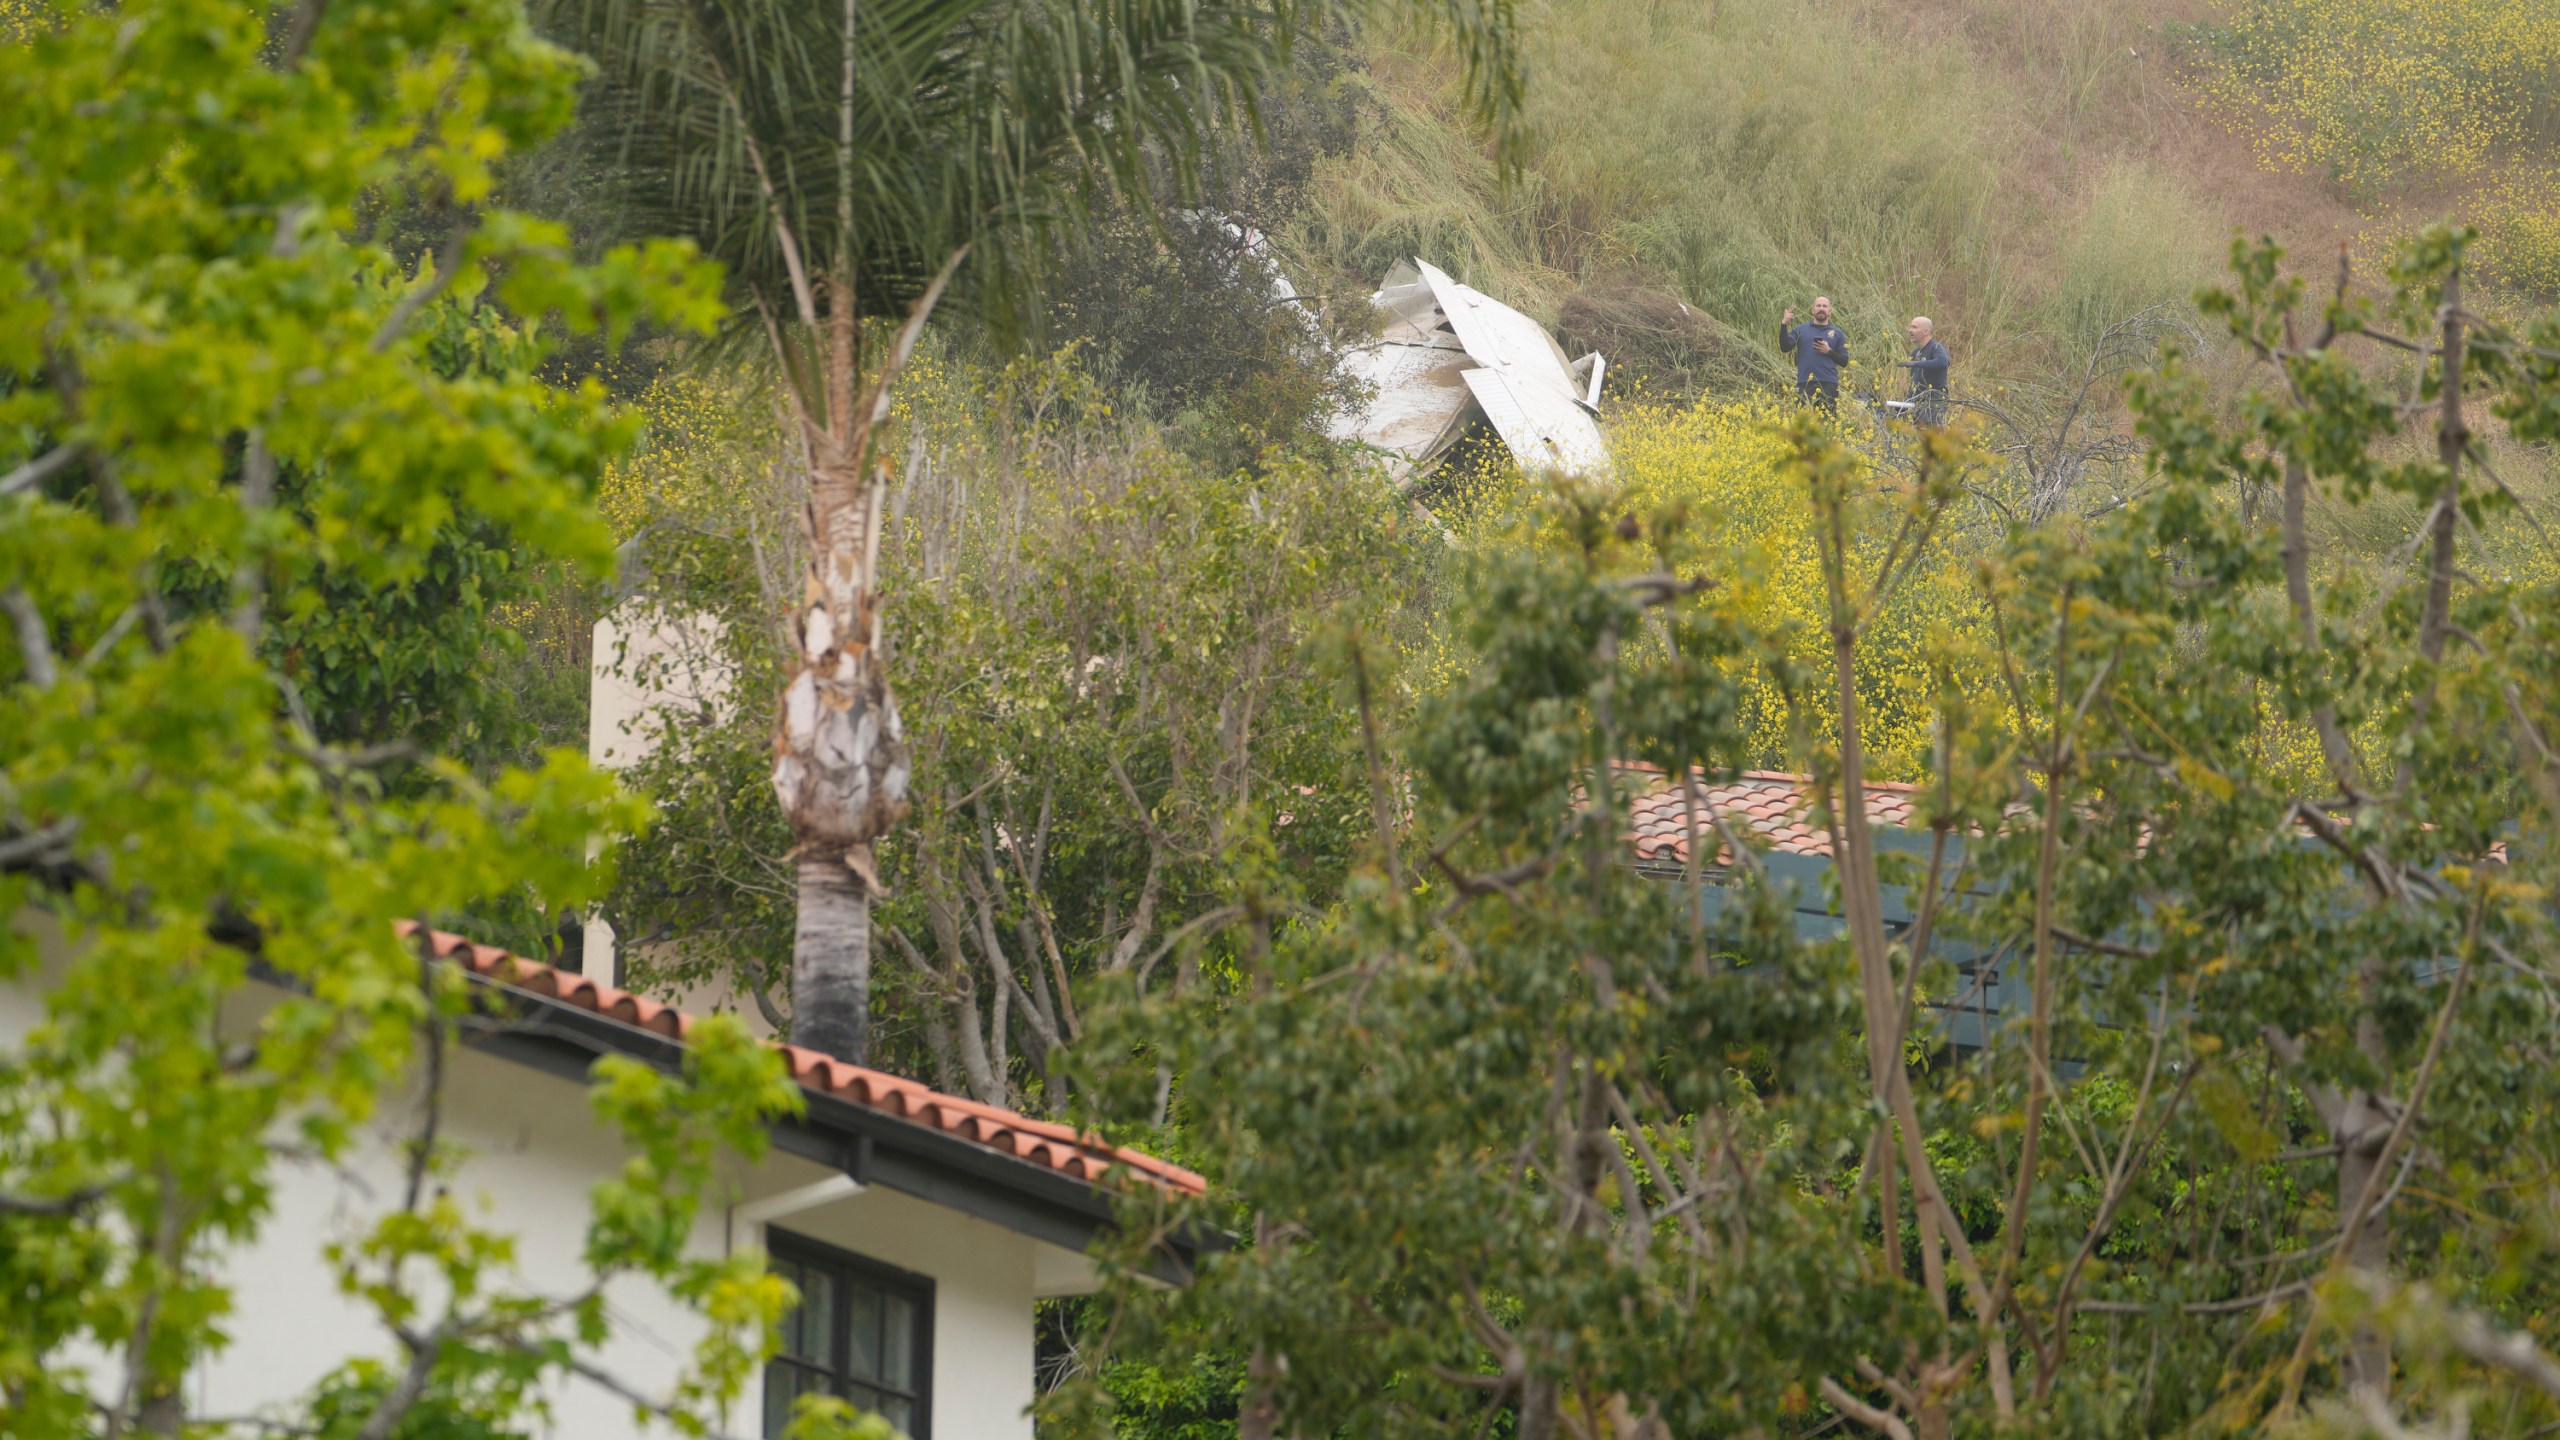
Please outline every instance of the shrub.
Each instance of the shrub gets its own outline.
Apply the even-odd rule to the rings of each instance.
[[[2560,21],[2545,0],[2241,0],[2225,23],[2192,31],[2206,89],[2227,115],[2256,132],[2258,155],[2268,164],[2325,173],[2352,195],[2371,196],[2419,171],[2455,176],[2476,174],[2495,156],[2549,125],[2560,90]]]
[[[1713,579],[1723,608],[1817,678],[1830,662],[1811,506],[1782,463],[1788,451],[1774,424],[1784,412],[1780,401],[1742,399],[1622,405],[1611,416],[1612,479],[1626,512],[1643,519],[1677,517],[1689,572]],[[1987,660],[1985,613],[1956,547],[1944,546],[1893,594],[1871,630],[1862,683],[1870,773],[1883,781],[1915,778],[1927,768],[1937,696],[1948,683],[1984,692],[1995,682]],[[1744,698],[1751,764],[1765,768],[1801,768],[1807,759],[1799,736],[1836,724],[1836,703],[1819,677],[1788,696],[1759,657],[1737,657],[1731,673]],[[1471,546],[1498,547],[1516,533],[1538,490],[1491,470],[1480,470],[1453,485],[1458,538]],[[1871,568],[1881,562],[1892,536],[1859,536],[1860,557]],[[1888,486],[1901,478],[1878,467],[1866,482]]]

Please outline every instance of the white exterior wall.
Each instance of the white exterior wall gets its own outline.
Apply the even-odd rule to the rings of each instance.
[[[290,1403],[349,1358],[366,1354],[396,1366],[401,1352],[369,1308],[340,1294],[322,1251],[331,1240],[354,1240],[399,1202],[404,1175],[396,1146],[417,1127],[418,1103],[408,1100],[384,1108],[344,1174],[311,1164],[278,1160],[275,1210],[253,1244],[227,1259],[235,1306],[231,1348],[204,1363],[189,1390],[192,1411],[220,1415],[265,1414]],[[622,1145],[594,1122],[581,1086],[507,1061],[461,1051],[448,1067],[442,1131],[470,1155],[446,1183],[478,1223],[515,1237],[517,1275],[497,1285],[554,1296],[576,1295],[590,1280],[581,1257],[590,1186],[622,1164]],[[701,1333],[692,1317],[647,1280],[624,1280],[607,1291],[615,1331],[596,1363],[643,1394],[661,1394]],[[616,1437],[644,1434],[628,1404],[585,1382],[572,1382],[552,1392],[555,1436]],[[695,1250],[716,1254],[725,1241],[723,1214],[715,1205],[695,1225]],[[743,1403],[723,1428],[751,1431],[758,1412]]]
[[[602,769],[620,769],[644,759],[656,745],[664,711],[719,711],[730,704],[735,677],[717,650],[724,633],[719,621],[706,615],[656,619],[630,605],[618,605],[594,622],[591,647],[589,760]],[[724,1013],[737,1016],[758,1038],[772,1038],[776,1031],[751,996],[725,973],[676,993],[661,991],[652,996],[695,1014]],[[579,971],[603,984],[623,986],[622,958],[613,926],[599,914],[590,916],[584,927]]]
[[[728,704],[734,676],[719,654],[723,626],[711,616],[655,617],[630,605],[616,605],[597,620],[591,633],[589,760],[601,768],[620,769],[646,757],[656,747],[661,710],[719,710]],[[597,915],[585,927],[580,972],[605,984],[620,985],[615,934],[610,924]],[[743,1008],[761,1034],[767,1030],[750,1000]]]
[[[812,1189],[834,1173],[803,1158],[771,1152],[763,1163],[738,1169],[731,1195],[706,1206],[691,1240],[700,1255],[763,1239],[754,1212],[794,1192],[825,1199],[773,1222],[779,1227],[935,1280],[931,1428],[934,1440],[1031,1440],[1035,1296],[1087,1292],[1096,1278],[1089,1258],[896,1191]],[[235,1287],[229,1348],[205,1362],[189,1383],[190,1413],[232,1416],[280,1413],[325,1374],[358,1355],[396,1361],[398,1347],[368,1309],[340,1295],[322,1252],[331,1239],[353,1239],[400,1200],[399,1142],[414,1131],[415,1099],[383,1107],[366,1141],[341,1170],[278,1159],[276,1207],[254,1243],[221,1260]],[[495,1056],[463,1050],[448,1065],[443,1133],[470,1154],[447,1183],[487,1227],[516,1237],[517,1277],[500,1285],[566,1296],[588,1283],[580,1258],[592,1184],[621,1167],[623,1147],[594,1121],[583,1085]],[[595,1362],[642,1394],[663,1394],[700,1332],[697,1322],[649,1281],[623,1281],[608,1291],[614,1335]],[[629,1405],[586,1381],[570,1381],[554,1392],[550,1436],[590,1440],[671,1433],[638,1420]],[[41,983],[0,983],[0,1049],[12,1047],[42,1018]],[[761,1425],[761,1386],[751,1384],[722,1427],[732,1435],[756,1435]],[[247,1028],[263,1005],[246,995],[225,1028]],[[120,1379],[113,1362],[88,1363],[102,1386]]]
[[[674,619],[632,614],[629,606],[616,606],[596,621],[592,633],[589,756],[593,764],[618,769],[645,757],[655,746],[655,712],[671,708],[683,710],[725,709],[734,679],[718,650],[724,631],[718,620],[702,615]]]

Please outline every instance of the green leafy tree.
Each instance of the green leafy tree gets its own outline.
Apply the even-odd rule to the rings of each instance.
[[[857,1061],[867,1054],[876,842],[905,814],[912,759],[888,682],[879,560],[890,474],[871,454],[899,378],[935,305],[956,280],[995,318],[1022,312],[1030,258],[1099,193],[1146,199],[1149,163],[1168,165],[1185,191],[1212,123],[1253,114],[1257,87],[1299,36],[1361,7],[1282,3],[1205,10],[1179,0],[894,0],[824,7],[757,0],[623,0],[562,13],[599,54],[632,117],[629,168],[662,224],[726,263],[744,339],[770,361],[800,455],[805,576],[789,602],[793,673],[781,692],[772,781],[796,849],[792,1031],[799,1042]],[[1472,108],[1506,133],[1520,90],[1509,8],[1447,1],[1418,8],[1443,22],[1463,61]],[[880,354],[866,355],[866,317],[905,313]]]
[[[1078,992],[1129,986],[1210,1004],[1232,984],[1260,984],[1266,928],[1334,895],[1366,821],[1354,716],[1311,661],[1308,642],[1329,622],[1412,629],[1410,603],[1423,573],[1415,526],[1376,487],[1303,459],[1274,456],[1259,474],[1200,475],[1151,427],[1118,422],[1108,399],[1071,370],[1017,366],[1040,418],[983,455],[953,454],[919,474],[901,552],[916,640],[906,661],[918,720],[918,758],[933,767],[897,865],[906,883],[887,914],[905,988],[941,1074],[996,1103],[1064,1105],[1067,1056],[1084,1039]],[[1231,917],[1249,922],[1227,944],[1196,943]]]
[[[1357,62],[1337,37],[1301,37],[1286,66],[1257,85],[1258,124],[1212,130],[1194,194],[1182,194],[1171,175],[1159,175],[1154,206],[1111,204],[1078,231],[1059,235],[1039,285],[1039,335],[1048,346],[1075,345],[1102,385],[1166,422],[1182,449],[1210,472],[1249,468],[1270,448],[1301,448],[1357,386],[1338,366],[1338,328],[1369,324],[1367,306],[1338,304],[1323,293],[1278,299],[1284,276],[1324,285],[1283,239],[1316,218],[1307,193],[1319,167],[1338,163],[1372,135],[1376,107]]]
[[[1242,940],[1202,943],[1224,919],[1253,910],[1270,923],[1330,899],[1368,821],[1353,712],[1311,661],[1306,641],[1330,620],[1412,634],[1427,574],[1419,529],[1378,488],[1296,457],[1275,457],[1257,474],[1206,475],[1068,356],[984,369],[929,346],[901,389],[899,446],[907,455],[880,564],[904,603],[902,704],[921,772],[913,822],[880,858],[890,896],[874,917],[891,958],[880,982],[878,1058],[994,1104],[1048,1108],[1064,1103],[1064,1059],[1083,1034],[1079,1006],[1099,985],[1130,984],[1208,1004],[1251,959]],[[665,986],[736,982],[736,994],[779,1015],[794,934],[788,828],[761,798],[771,739],[761,708],[732,699],[653,712],[632,782],[659,800],[662,822],[627,858],[607,906],[634,977]],[[752,695],[774,674],[773,590],[797,579],[788,554],[792,485],[753,436],[702,435],[651,464],[639,588],[620,613],[631,628],[691,616],[709,654],[623,656],[627,675],[670,660],[727,677],[725,695]]]
[[[563,1296],[521,1292],[503,1277],[512,1238],[479,1225],[437,1183],[458,1158],[433,1125],[443,1058],[477,1003],[463,978],[399,941],[394,918],[455,912],[529,892],[557,911],[594,889],[587,848],[635,826],[641,809],[572,755],[481,777],[429,749],[396,786],[381,776],[391,750],[317,718],[363,711],[310,679],[336,670],[295,647],[325,634],[356,647],[452,639],[402,613],[417,604],[474,619],[472,595],[431,602],[457,541],[595,571],[610,557],[589,489],[631,431],[595,388],[547,389],[521,365],[454,363],[475,295],[545,321],[518,336],[529,360],[556,327],[622,336],[640,318],[704,329],[718,304],[689,246],[663,242],[572,265],[560,230],[486,204],[491,163],[565,122],[582,72],[574,56],[534,39],[515,4],[345,0],[281,10],[223,0],[110,9],[71,1],[39,8],[0,45],[0,103],[15,123],[0,159],[0,605],[0,981],[43,995],[44,1019],[0,1048],[0,1406],[17,1436],[192,1433],[182,1377],[260,1315],[220,1261],[266,1223],[286,1162],[348,1156],[382,1099],[419,1080],[430,1121],[407,1141],[404,1193],[333,1259],[349,1292],[378,1313],[390,1365],[351,1365],[310,1398],[310,1424],[349,1436],[521,1432],[546,1386],[593,1370],[607,1280],[649,1276],[705,1313],[705,1340],[666,1389],[634,1400],[698,1429],[740,1388],[787,1293],[748,1256],[703,1261],[677,1245],[713,1185],[717,1155],[763,1144],[763,1118],[797,1101],[776,1060],[732,1026],[698,1030],[684,1077],[608,1063],[595,1104],[631,1149],[630,1168],[598,1185],[586,1239],[593,1285]],[[412,275],[352,230],[359,208],[401,194],[468,215],[444,253]],[[407,746],[463,740],[395,717]],[[431,679],[442,665],[390,657],[385,671]]]
[[[1869,819],[1859,683],[1879,607],[1936,536],[1976,457],[1951,435],[1930,436],[1915,474],[1878,471],[1810,415],[1781,432],[1820,539],[1824,656],[1749,618],[1677,510],[1634,516],[1607,490],[1568,488],[1521,542],[1489,552],[1467,592],[1468,665],[1371,772],[1379,819],[1370,860],[1336,911],[1281,935],[1270,994],[1242,997],[1213,1025],[1137,1006],[1095,1010],[1087,1057],[1172,1047],[1184,1134],[1240,1207],[1222,1219],[1254,1238],[1178,1295],[1124,1293],[1099,1330],[1172,1365],[1204,1348],[1246,1355],[1238,1432],[1650,1437],[1726,1433],[2143,1435],[2228,1427],[2397,1436],[2423,1417],[2521,1435],[2560,1417],[2542,1326],[2553,1304],[2559,951],[2550,905],[2560,556],[2492,567],[2509,531],[2536,536],[2498,472],[2560,420],[2560,321],[2508,334],[2463,306],[2464,235],[2434,232],[2402,255],[2379,305],[2339,282],[2315,312],[2271,245],[2237,250],[2234,287],[2204,301],[2263,367],[2234,416],[2172,355],[2134,384],[2153,484],[2121,511],[2015,532],[1977,562],[1988,655],[1937,642],[1938,736],[1906,832]],[[1674,777],[1747,764],[1737,679],[1757,668],[1801,708],[1795,739],[1830,855],[1817,880],[1769,856]],[[2312,553],[2303,516],[2316,496],[2405,526],[2405,568],[2377,577]],[[1687,872],[1648,880],[1619,858],[1633,786],[1664,787],[1687,819]],[[1141,1113],[1144,1067],[1098,1067],[1098,1094]],[[1949,1050],[1938,1023],[1972,1006],[1989,1022],[1979,1048]],[[1054,1398],[1061,1422],[1100,1418],[1088,1385]],[[1394,824],[1400,776],[1412,777],[1411,824]]]

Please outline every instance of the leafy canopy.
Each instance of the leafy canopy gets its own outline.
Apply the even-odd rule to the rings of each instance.
[[[222,1260],[265,1225],[288,1168],[350,1158],[383,1096],[444,1049],[477,1002],[458,976],[404,946],[391,923],[530,894],[556,914],[593,894],[589,848],[635,828],[644,811],[569,753],[479,779],[437,752],[432,699],[380,719],[384,744],[338,747],[293,678],[292,649],[317,635],[361,653],[418,638],[407,608],[446,606],[456,526],[533,564],[605,565],[610,551],[589,492],[632,428],[593,385],[555,391],[528,374],[562,330],[621,338],[640,320],[703,329],[718,317],[712,276],[680,242],[623,248],[579,265],[559,228],[487,205],[493,166],[566,122],[585,67],[535,36],[510,0],[344,0],[282,12],[228,0],[108,8],[62,0],[12,26],[0,62],[0,384],[0,744],[0,981],[43,997],[43,1019],[0,1047],[0,1406],[14,1435],[173,1433],[189,1420],[181,1380],[200,1359],[267,1324]],[[428,1130],[405,1145],[406,1196],[333,1256],[344,1288],[383,1321],[372,1348],[398,1360],[351,1363],[311,1398],[310,1420],[329,1434],[514,1433],[605,1335],[601,1293],[529,1295],[506,1277],[512,1242],[441,1191],[458,1157]],[[761,1144],[761,1118],[796,1101],[774,1058],[730,1026],[699,1031],[685,1077],[606,1066],[598,1116],[628,1139],[632,1169],[599,1185],[585,1252],[593,1277],[650,1276],[707,1317],[702,1345],[650,1404],[693,1429],[739,1389],[786,1294],[748,1257],[704,1261],[679,1251],[724,1150]],[[395,199],[461,215],[446,251],[411,274],[356,222]],[[456,363],[471,335],[498,335],[511,363]],[[393,788],[376,772],[394,749],[415,756],[411,780]],[[485,299],[524,319],[511,328],[474,315]]]
[[[1813,415],[1787,416],[1751,443],[1792,502],[1767,529],[1802,551],[1804,603],[1770,606],[1750,536],[1702,520],[1641,464],[1635,492],[1564,486],[1471,574],[1457,663],[1369,774],[1383,822],[1340,904],[1279,934],[1271,986],[1206,1017],[1159,1004],[1089,1008],[1090,1085],[1123,1116],[1147,1113],[1153,1056],[1174,1056],[1176,1122],[1253,1237],[1181,1293],[1121,1292],[1092,1330],[1176,1376],[1240,1356],[1239,1432],[1655,1437],[1726,1433],[2143,1435],[2264,1426],[2353,1435],[2466,1414],[2482,1433],[2524,1434],[2555,1420],[2547,1349],[2560,1173],[2560,942],[2550,906],[2560,677],[2560,564],[2489,566],[2492,532],[2522,525],[2501,475],[2560,418],[2560,321],[2504,332],[2463,308],[2464,234],[2434,232],[2398,257],[2385,301],[2312,293],[2269,246],[2243,246],[2205,306],[2259,364],[2235,412],[2172,354],[2135,382],[2152,483],[2120,510],[2003,534],[1969,568],[1987,639],[1938,628],[1920,646],[1931,685],[1909,831],[1862,824],[1870,721],[1896,713],[1868,676],[1911,666],[1893,612],[1924,589],[1978,453],[1938,434],[1912,472],[1877,465]],[[1764,765],[1773,699],[1828,856],[1757,854],[1740,815],[1719,819],[1657,777]],[[2314,495],[2407,535],[2398,574],[2313,565],[2300,517]],[[1631,795],[1669,790],[1690,858],[1641,870],[1623,858]],[[1090,1383],[1053,1398],[1060,1420],[1101,1420]]]
[[[1403,13],[1380,0],[1273,0],[1211,4],[1185,0],[848,0],[842,4],[778,4],[768,0],[553,0],[560,21],[604,60],[610,110],[631,122],[606,144],[634,224],[692,237],[730,268],[744,326],[816,327],[832,286],[846,286],[863,314],[896,314],[956,254],[972,255],[964,280],[988,318],[1009,329],[1039,303],[1030,283],[1053,237],[1078,233],[1103,194],[1150,206],[1166,181],[1176,198],[1192,194],[1214,130],[1260,124],[1260,92],[1289,61],[1296,41],[1333,25]],[[1524,88],[1509,0],[1430,0],[1418,9],[1451,43],[1461,63],[1466,108],[1511,152]]]

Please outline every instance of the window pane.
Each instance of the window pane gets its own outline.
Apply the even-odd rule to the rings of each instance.
[[[791,1347],[791,1351],[830,1369],[835,1368],[834,1333],[836,1296],[834,1276],[816,1266],[802,1266],[798,1280],[801,1290],[798,1342]]]
[[[801,1306],[796,1305],[784,1315],[779,1326],[779,1353],[785,1355],[799,1355],[807,1353],[801,1342]],[[773,1273],[794,1287],[795,1291],[805,1292],[807,1281],[804,1268],[791,1261],[777,1259],[772,1262]]]
[[[901,1433],[912,1436],[918,1426],[930,1424],[925,1367],[926,1338],[919,1332],[930,1310],[930,1290],[917,1294],[863,1266],[837,1264],[805,1255],[772,1258],[772,1273],[794,1285],[802,1299],[780,1325],[781,1349],[766,1368],[763,1431],[775,1437],[789,1426],[794,1402],[804,1394],[836,1394],[866,1412],[879,1414]]]
[[[847,1387],[847,1399],[861,1409],[881,1414],[903,1433],[912,1433],[914,1418],[914,1403],[907,1398],[865,1386],[856,1385]]]
[[[768,1437],[779,1436],[789,1424],[797,1397],[806,1393],[821,1393],[827,1388],[821,1375],[786,1360],[776,1359],[768,1364],[765,1380],[763,1433]]]
[[[849,1374],[856,1379],[876,1382],[889,1378],[882,1374],[879,1363],[881,1350],[881,1294],[871,1287],[857,1282],[847,1285],[850,1301],[850,1337]]]
[[[920,1389],[919,1378],[914,1373],[915,1306],[905,1296],[885,1296],[885,1318],[883,1326],[883,1348],[880,1379],[889,1386],[912,1393]]]

